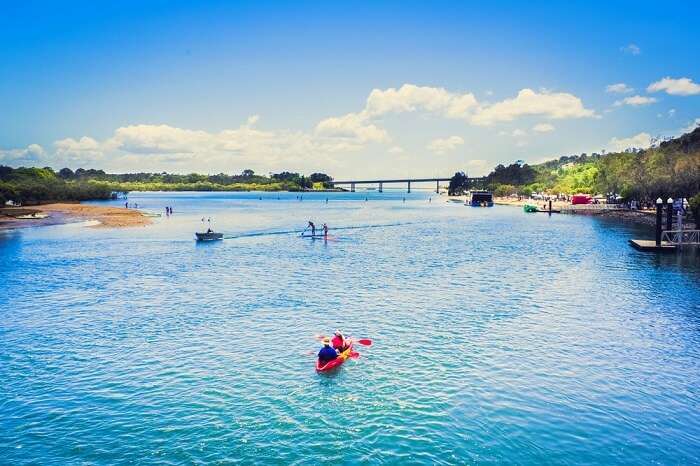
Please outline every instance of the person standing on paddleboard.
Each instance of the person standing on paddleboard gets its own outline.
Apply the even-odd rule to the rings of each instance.
[[[326,237],[327,239],[328,233],[328,227],[326,223],[324,223],[323,226],[323,231],[324,237]]]
[[[307,229],[309,226],[311,229],[311,233],[313,237],[315,234],[315,230],[316,228],[314,223],[310,220],[309,220]]]
[[[323,347],[318,354],[318,359],[321,364],[324,365],[330,361],[335,359],[339,356],[336,350],[330,346],[331,344],[331,340],[328,336],[322,339]]]

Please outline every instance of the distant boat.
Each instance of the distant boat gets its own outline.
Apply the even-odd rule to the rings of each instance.
[[[469,205],[473,207],[491,207],[494,205],[493,200],[493,196],[491,192],[487,191],[471,191],[471,197]]]
[[[205,232],[196,232],[195,235],[197,241],[210,241],[223,240],[223,233],[214,232],[211,226],[211,218],[209,218],[206,220],[209,226]],[[202,222],[204,223],[206,219],[202,218]]]
[[[44,219],[49,217],[49,215],[45,213],[35,212],[36,213],[15,216],[17,217],[14,218],[21,219]]]
[[[210,241],[223,240],[223,233],[219,233],[211,231],[207,231],[209,232],[197,232],[195,233],[197,241]]]

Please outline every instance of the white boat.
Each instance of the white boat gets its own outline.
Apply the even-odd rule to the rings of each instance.
[[[49,215],[45,213],[39,212],[34,212],[36,213],[15,216],[17,217],[14,218],[21,219],[44,219],[49,217]]]

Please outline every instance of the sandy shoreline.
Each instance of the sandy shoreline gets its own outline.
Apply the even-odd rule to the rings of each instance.
[[[55,203],[28,207],[12,208],[4,208],[0,210],[0,229],[11,229],[28,227],[53,225],[94,220],[100,222],[92,227],[99,228],[115,228],[145,226],[150,224],[151,220],[138,210],[118,207],[104,207],[89,205],[69,203]],[[14,215],[30,214],[34,212],[48,214],[48,218],[38,219],[17,219]]]

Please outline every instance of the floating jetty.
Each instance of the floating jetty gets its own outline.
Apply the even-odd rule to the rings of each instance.
[[[677,246],[676,244],[664,241],[657,245],[655,240],[646,240],[630,239],[629,244],[636,249],[640,251],[649,252],[675,252]]]
[[[673,230],[673,216],[674,210],[673,205],[674,201],[671,197],[665,203],[660,197],[656,201],[656,218],[655,239],[651,240],[633,239],[629,240],[629,244],[636,249],[640,251],[651,252],[673,252],[681,250],[685,246],[700,246],[700,230],[682,229],[682,213],[679,213],[679,230]],[[666,230],[663,229],[663,222],[664,204],[666,204]]]

